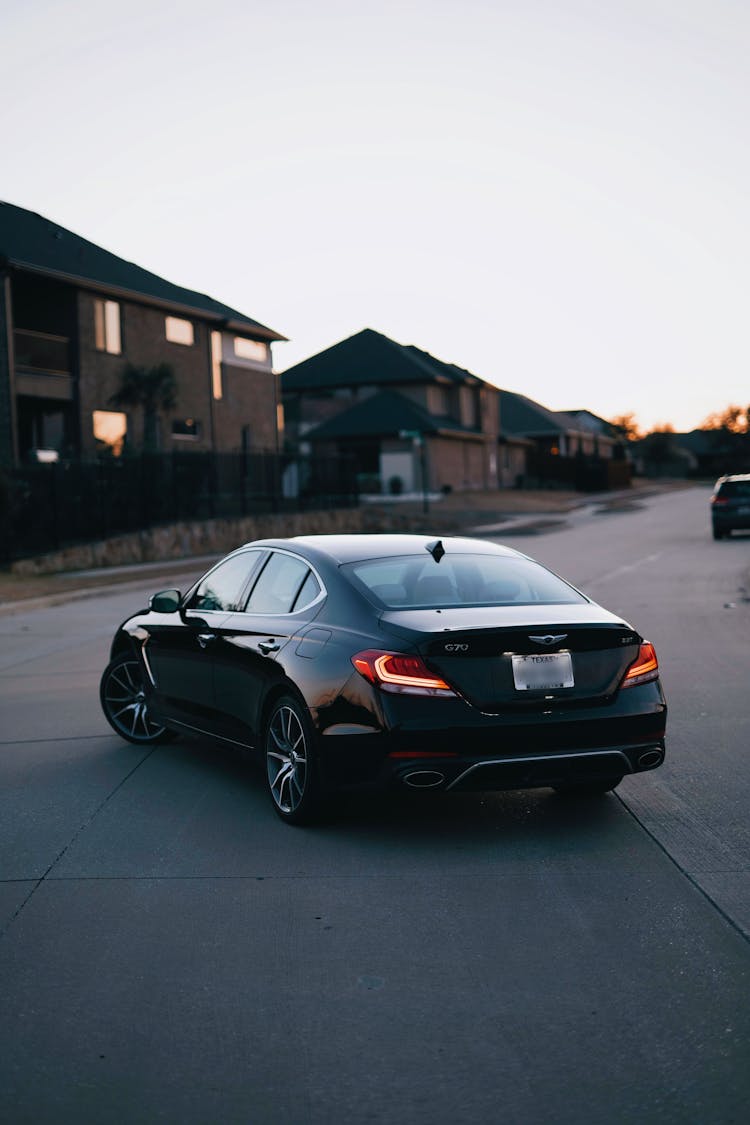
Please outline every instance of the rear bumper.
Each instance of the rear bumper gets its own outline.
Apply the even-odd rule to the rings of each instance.
[[[424,707],[419,700],[398,700],[400,715],[390,713],[390,727],[353,736],[319,738],[321,768],[326,781],[333,789],[365,786],[488,790],[542,787],[597,780],[656,768],[663,762],[666,719],[666,705],[658,682],[621,691],[617,699],[604,706],[545,713],[516,713],[493,716],[483,716],[459,701],[429,700]]]
[[[664,761],[664,742],[647,746],[612,748],[585,752],[521,756],[514,758],[478,761],[453,777],[445,780],[444,787],[453,790],[499,790],[563,785],[571,783],[594,782],[655,768]],[[410,773],[403,778],[404,784],[414,788],[415,778]]]
[[[750,529],[750,515],[746,514],[741,514],[729,511],[729,512],[716,513],[712,511],[712,525],[715,530],[722,531],[727,531],[745,529]]]

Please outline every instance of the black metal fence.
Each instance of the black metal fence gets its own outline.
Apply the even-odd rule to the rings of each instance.
[[[322,458],[270,453],[181,453],[149,454],[91,461],[61,461],[49,464],[34,464],[15,469],[0,469],[0,559],[2,563],[84,542],[180,521],[357,506],[358,498],[355,467],[345,458]]]
[[[596,456],[581,455],[570,457],[559,456],[536,450],[530,450],[527,455],[527,463],[524,483],[530,488],[563,488],[591,492],[612,490],[629,487],[633,470],[630,462],[623,459],[606,459]]]

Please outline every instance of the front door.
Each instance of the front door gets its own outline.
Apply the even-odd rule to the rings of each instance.
[[[154,620],[144,623],[150,635],[145,650],[154,682],[151,710],[171,722],[208,733],[223,734],[224,722],[215,705],[213,652],[227,617],[242,605],[249,585],[268,552],[255,549],[239,552],[222,561],[206,575],[188,595],[179,614],[153,614]]]

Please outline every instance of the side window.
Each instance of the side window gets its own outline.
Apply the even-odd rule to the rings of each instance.
[[[281,614],[290,612],[306,579],[309,569],[306,563],[295,557],[280,553],[276,553],[271,556],[255,586],[246,607],[246,612],[255,613]]]
[[[263,552],[257,550],[244,552],[221,563],[204,577],[189,600],[186,608],[207,611],[218,611],[231,612],[241,610],[241,595],[249,578],[256,572],[263,557]]]
[[[292,607],[295,612],[300,611],[313,602],[321,591],[320,585],[313,572],[310,569],[306,578]]]

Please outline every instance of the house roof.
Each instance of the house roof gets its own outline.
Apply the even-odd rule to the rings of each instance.
[[[500,389],[499,394],[499,406],[501,431],[505,434],[520,434],[526,436],[544,436],[570,432],[579,433],[580,427],[574,418],[563,412],[553,412],[535,401],[521,394]]]
[[[688,450],[695,455],[699,456],[703,455],[722,454],[734,451],[737,436],[722,430],[712,430],[696,429],[692,431],[672,434],[675,444]]]
[[[560,413],[577,422],[581,428],[595,434],[609,437],[621,441],[623,437],[623,430],[609,421],[587,409],[576,409],[554,413]]]
[[[181,287],[104,249],[40,215],[9,203],[0,201],[0,261],[23,270],[39,273],[115,295],[137,299],[213,320],[232,330],[266,340],[285,340],[284,336],[204,294]]]
[[[479,437],[478,431],[465,427],[448,419],[431,415],[411,399],[393,390],[383,390],[367,397],[336,416],[324,422],[304,434],[304,440],[323,441],[353,438],[394,437],[403,431],[422,434],[453,433],[457,436]]]
[[[297,364],[282,373],[281,380],[283,392],[367,385],[397,385],[440,382],[448,384],[470,385],[483,382],[477,376],[457,366],[445,363],[412,345],[401,345],[375,330],[366,328],[352,336]]]
[[[673,449],[686,451],[695,457],[725,455],[736,451],[736,436],[723,430],[713,430],[695,429],[689,432],[655,431],[629,444],[637,454],[642,454],[650,449],[653,444],[655,434],[659,434],[665,445],[670,445]]]

